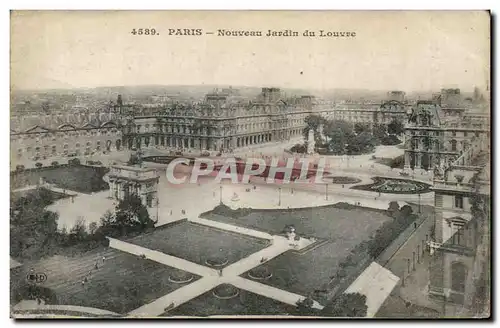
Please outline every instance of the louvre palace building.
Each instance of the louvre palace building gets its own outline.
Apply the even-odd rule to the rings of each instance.
[[[326,118],[344,120],[351,123],[376,124],[388,124],[395,118],[405,122],[412,117],[406,128],[407,145],[406,156],[406,167],[429,166],[437,161],[437,154],[459,156],[471,136],[480,136],[485,139],[489,138],[489,118],[484,115],[466,111],[460,107],[446,106],[448,99],[438,102],[434,100],[411,103],[405,100],[405,93],[401,91],[392,91],[387,94],[387,100],[380,102],[361,102],[343,101],[335,103],[320,100],[312,96],[287,96],[278,88],[265,88],[254,98],[242,97],[236,89],[229,88],[213,90],[198,101],[181,101],[165,96],[154,96],[151,104],[139,104],[125,103],[120,96],[114,101],[90,110],[81,107],[50,112],[11,114],[10,142],[11,148],[11,164],[75,157],[83,157],[129,150],[151,148],[173,151],[203,151],[230,152],[235,149],[275,142],[300,141],[306,126],[305,118],[310,115],[320,115]],[[436,151],[426,149],[432,139],[432,147],[441,147]]]

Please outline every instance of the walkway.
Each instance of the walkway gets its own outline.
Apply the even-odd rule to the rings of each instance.
[[[218,277],[211,276],[209,277],[204,277],[161,297],[150,303],[142,306],[128,313],[128,316],[141,317],[155,317],[164,313],[166,308],[172,309],[197,297],[207,292],[221,283]],[[174,307],[170,307],[173,303]]]
[[[58,305],[38,304],[37,301],[31,300],[30,301],[24,300],[14,306],[12,310],[19,311],[27,311],[31,310],[34,311],[38,310],[51,311],[69,311],[85,313],[96,315],[116,316],[120,316],[120,314],[113,312],[101,309],[87,307],[68,305]]]
[[[298,301],[305,299],[305,297],[300,295],[296,294],[280,289],[267,285],[250,280],[242,278],[237,276],[234,276],[226,281],[238,288],[246,290],[251,292],[257,294],[270,298],[274,299],[281,302],[295,306]],[[315,301],[313,302],[313,308],[320,310],[324,308],[322,305]]]
[[[195,223],[223,230],[234,232],[241,234],[263,239],[273,240],[273,235],[263,232],[254,230],[248,228],[235,226],[233,225],[220,222],[207,219],[203,219],[198,217],[194,218],[188,218],[189,221]]]
[[[293,248],[292,246],[289,246],[288,241],[283,237],[278,236],[274,236],[272,245],[259,251],[254,253],[239,261],[235,263],[230,265],[224,269],[224,274],[238,276],[262,264],[261,260],[264,259],[269,262],[272,259]]]
[[[216,270],[191,262],[180,258],[133,244],[116,239],[107,237],[110,241],[110,247],[138,256],[145,255],[147,259],[172,267],[192,273],[201,276],[217,276],[218,274]]]
[[[128,316],[154,317],[164,313],[166,308],[172,309],[201,295],[224,283],[232,284],[239,288],[295,306],[298,301],[306,297],[296,294],[239,277],[243,273],[261,265],[263,257],[267,261],[291,249],[296,249],[285,237],[266,234],[267,239],[271,239],[271,245],[240,260],[223,269],[221,276],[217,270],[210,268],[173,256],[116,239],[108,237],[110,241],[110,247],[138,256],[145,255],[147,259],[201,276],[202,278],[192,283],[178,289],[130,312]],[[237,227],[227,224],[204,219],[191,219],[190,221],[225,230],[261,238],[262,233],[251,229]],[[324,307],[315,301],[314,307],[320,309]],[[307,247],[311,242],[303,242],[300,247]]]

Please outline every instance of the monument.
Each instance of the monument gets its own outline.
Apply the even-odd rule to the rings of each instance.
[[[307,141],[307,154],[314,154],[315,150],[314,129],[309,129]]]
[[[141,200],[142,204],[147,207],[151,219],[155,221],[157,220],[157,211],[151,211],[150,209],[158,207],[158,189],[159,175],[155,168],[145,168],[130,166],[112,165],[110,171],[105,177],[105,181],[109,183],[110,189],[110,197],[118,201],[123,200],[133,194],[137,195]]]

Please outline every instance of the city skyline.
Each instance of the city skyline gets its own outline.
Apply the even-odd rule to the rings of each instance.
[[[335,21],[328,12],[281,12],[276,20],[276,12],[133,12],[49,12],[12,12],[11,17],[11,86],[13,90],[24,89],[36,90],[149,85],[229,85],[255,87],[264,85],[282,87],[320,90],[347,89],[425,91],[453,87],[468,91],[476,86],[481,90],[487,90],[489,82],[489,16],[487,12],[335,12]],[[167,36],[170,27],[183,28],[200,28],[205,31],[230,30],[291,30],[295,31],[314,30],[350,31],[357,33],[355,38],[333,39],[300,37],[226,37],[214,35],[190,36]],[[150,27],[162,32],[160,36],[139,37],[130,34],[132,28]]]

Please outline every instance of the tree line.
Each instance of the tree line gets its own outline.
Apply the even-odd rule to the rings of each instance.
[[[314,131],[315,151],[319,153],[338,155],[356,155],[369,153],[373,152],[377,145],[395,145],[401,142],[397,136],[404,134],[404,124],[399,120],[394,118],[387,126],[383,124],[373,124],[357,123],[353,124],[343,120],[329,120],[317,115],[310,115],[305,119],[306,127],[303,132],[306,141],[310,130]],[[307,150],[307,146],[298,144],[293,147],[290,151],[303,153]]]
[[[53,255],[71,248],[75,251],[85,251],[107,244],[106,236],[117,237],[143,232],[154,227],[155,223],[149,216],[147,209],[142,203],[138,196],[132,195],[119,202],[113,212],[109,211],[101,219],[100,223],[92,222],[88,226],[82,217],[69,229],[65,227],[58,229],[59,214],[45,208],[55,201],[55,196],[49,189],[40,188],[20,197],[11,196],[10,217],[10,251],[12,257],[27,259],[38,259],[45,256]]]

